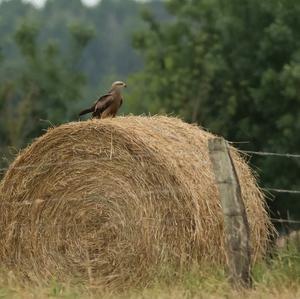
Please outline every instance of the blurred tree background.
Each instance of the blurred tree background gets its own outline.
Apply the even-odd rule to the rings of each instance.
[[[213,132],[224,136],[242,150],[300,153],[300,2],[293,0],[178,0],[139,2],[132,0],[103,0],[95,7],[86,7],[78,0],[48,0],[44,7],[38,9],[19,0],[5,0],[0,3],[0,147],[3,157],[7,157],[13,149],[17,150],[25,145],[50,125],[77,119],[76,113],[109,87],[110,81],[120,79],[128,81],[129,89],[123,109],[124,113],[175,113],[190,122],[195,122]],[[292,159],[254,156],[249,162],[259,175],[261,185],[267,187],[300,190],[299,172],[300,159]],[[300,195],[275,194],[278,200],[268,201],[274,214],[279,213],[281,217],[286,218],[288,209],[291,217],[300,218]]]
[[[190,122],[196,122],[211,131],[222,135],[232,142],[243,142],[236,144],[240,149],[284,153],[300,153],[300,17],[300,2],[292,0],[243,0],[205,0],[197,1],[171,0],[166,2],[169,13],[177,17],[167,24],[162,24],[150,13],[144,13],[143,17],[150,28],[135,34],[134,45],[143,55],[145,62],[145,69],[135,76],[137,88],[134,92],[134,104],[138,109],[154,112],[173,112],[182,116]],[[275,157],[260,157],[254,156],[251,160],[252,167],[258,172],[261,186],[274,188],[300,190],[300,160]],[[268,202],[275,216],[300,218],[300,195],[277,195],[277,200]],[[288,216],[287,206],[290,212]]]
[[[146,4],[140,3],[130,0],[105,0],[93,7],[87,7],[79,0],[48,0],[43,7],[36,7],[29,3],[18,0],[0,0],[0,120],[1,124],[0,133],[0,151],[2,155],[1,167],[6,167],[17,151],[22,148],[35,137],[40,135],[47,127],[64,122],[78,119],[77,115],[79,110],[96,99],[101,94],[105,92],[113,80],[125,79],[132,73],[141,69],[143,63],[141,58],[132,46],[132,33],[146,25],[140,17],[140,11],[147,8],[159,19],[164,19],[167,15],[166,10],[160,1]]]

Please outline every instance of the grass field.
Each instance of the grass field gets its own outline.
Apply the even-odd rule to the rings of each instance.
[[[191,269],[187,273],[183,273],[174,275],[174,271],[164,269],[157,277],[154,283],[146,289],[133,289],[124,291],[120,293],[106,291],[98,287],[89,286],[77,284],[63,284],[54,281],[46,285],[25,285],[18,282],[12,273],[2,272],[0,279],[0,298],[70,298],[100,298],[109,299],[117,298],[144,299],[157,298],[161,299],[178,298],[250,298],[256,299],[271,298],[285,299],[300,298],[300,253],[294,247],[277,254],[267,262],[263,262],[255,266],[253,270],[253,280],[254,284],[252,290],[238,291],[232,290],[226,280],[226,275],[224,270],[220,269]]]

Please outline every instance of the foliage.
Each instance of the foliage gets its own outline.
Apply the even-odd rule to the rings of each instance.
[[[34,137],[40,135],[42,129],[50,125],[77,119],[78,107],[86,104],[105,90],[112,83],[107,81],[125,78],[128,74],[141,66],[141,61],[131,46],[131,32],[142,25],[142,21],[139,17],[139,9],[144,6],[151,7],[153,4],[140,4],[130,0],[105,0],[92,8],[84,6],[80,0],[48,0],[43,8],[37,8],[20,0],[0,1],[0,34],[1,38],[0,53],[0,152],[6,155],[10,152],[9,147],[19,149]],[[164,9],[161,4],[154,7],[153,11],[160,11]]]
[[[160,19],[165,18],[166,14],[163,6],[160,2],[148,3],[139,3],[133,0],[103,0],[99,4],[92,8],[84,6],[80,0],[48,0],[43,8],[38,9],[29,4],[24,3],[20,0],[10,0],[8,1],[0,2],[0,28],[1,42],[9,65],[13,64],[11,60],[19,61],[19,54],[14,42],[11,37],[19,23],[28,20],[39,24],[40,35],[38,41],[39,46],[53,39],[60,44],[62,50],[65,54],[69,50],[68,45],[70,44],[69,33],[70,29],[75,32],[77,27],[85,26],[88,35],[92,30],[94,34],[94,40],[86,46],[82,56],[77,62],[81,70],[86,74],[90,87],[86,92],[87,96],[102,91],[108,86],[100,86],[106,82],[106,77],[112,74],[118,75],[118,79],[124,79],[131,73],[141,68],[142,62],[136,52],[131,45],[131,34],[139,28],[143,28],[143,22],[139,15],[139,11],[144,7],[148,7]],[[82,40],[84,43],[84,36],[81,36]]]
[[[152,113],[163,112],[179,114],[189,121],[196,122],[214,132],[222,135],[232,141],[248,141],[241,148],[256,150],[280,152],[299,152],[300,144],[300,89],[300,41],[299,37],[300,27],[300,3],[292,0],[269,0],[265,1],[253,0],[240,1],[236,0],[223,1],[215,0],[187,1],[171,0],[166,3],[169,10],[176,18],[166,24],[159,22],[149,14],[143,15],[149,28],[136,35],[134,45],[143,54],[145,61],[145,69],[133,78],[136,88],[131,104],[140,111],[145,111],[148,107]],[[252,159],[259,171],[264,185],[277,188],[300,189],[299,174],[300,161],[270,158]],[[286,196],[280,204],[273,204],[274,211],[281,210],[289,202]],[[290,198],[289,204],[300,206],[294,198]]]
[[[72,42],[69,51],[77,54],[67,58],[62,55],[58,46],[55,42],[49,41],[41,47],[37,43],[39,33],[38,26],[32,23],[26,22],[22,22],[15,33],[15,41],[22,55],[22,64],[12,67],[11,73],[4,77],[1,86],[1,102],[2,106],[0,111],[1,119],[3,124],[1,134],[2,145],[10,146],[16,148],[20,148],[33,138],[41,134],[42,130],[50,125],[46,121],[51,120],[51,124],[56,124],[70,120],[72,115],[74,115],[74,106],[82,95],[82,89],[85,83],[85,78],[76,67],[77,55],[79,57],[92,36],[91,32],[77,26],[75,30],[71,31]]]
[[[299,17],[300,3],[293,0],[247,0],[243,1],[231,0],[225,2],[220,0],[169,0],[165,2],[167,13],[160,1],[141,3],[130,0],[104,0],[92,8],[85,7],[80,0],[48,0],[44,8],[38,9],[19,0],[0,1],[0,32],[1,38],[0,53],[0,125],[0,149],[12,145],[18,148],[29,138],[40,134],[41,123],[36,131],[25,120],[31,117],[27,109],[29,100],[20,105],[20,98],[39,98],[39,104],[34,101],[36,123],[41,119],[50,119],[54,124],[70,119],[76,98],[82,97],[82,106],[105,91],[111,80],[124,79],[133,74],[128,80],[130,93],[122,108],[125,113],[177,113],[190,122],[196,122],[214,132],[224,136],[231,141],[246,142],[239,145],[241,149],[298,153],[300,146],[300,107],[300,65],[300,21]],[[300,160],[261,157],[254,157],[251,161],[252,165],[260,174],[262,186],[300,190],[299,175]],[[286,217],[284,212],[289,205],[293,217],[299,218],[300,202],[296,196],[286,195],[271,203],[273,213],[279,212]],[[28,33],[24,36],[14,34],[26,23]],[[133,49],[130,41],[132,33],[137,31],[133,43],[139,54]],[[55,103],[53,93],[59,93],[59,104]],[[83,73],[88,83],[88,87],[81,83]],[[14,118],[8,116],[13,106]],[[36,90],[31,86],[39,86],[39,96]],[[138,14],[143,11],[142,20]],[[93,40],[87,43],[93,34]],[[51,108],[55,104],[56,112]],[[77,86],[81,93],[76,93]],[[36,82],[30,85],[28,81]],[[45,97],[45,90],[49,96]]]

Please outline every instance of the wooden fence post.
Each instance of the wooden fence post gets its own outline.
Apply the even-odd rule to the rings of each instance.
[[[237,175],[228,147],[228,143],[222,138],[211,138],[208,143],[210,158],[212,163],[219,192],[224,218],[225,241],[230,279],[230,281],[234,287],[251,287],[251,275],[250,271],[251,263],[250,247],[249,242],[249,226],[239,183]]]

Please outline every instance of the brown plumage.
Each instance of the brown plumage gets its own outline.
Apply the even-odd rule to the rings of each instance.
[[[123,102],[123,99],[121,93],[121,89],[127,86],[126,85],[125,83],[121,81],[117,81],[112,84],[111,90],[106,94],[100,97],[93,105],[93,106],[80,112],[79,115],[80,116],[88,113],[92,113],[92,117],[102,119],[102,118],[115,117],[119,108],[120,108]]]

